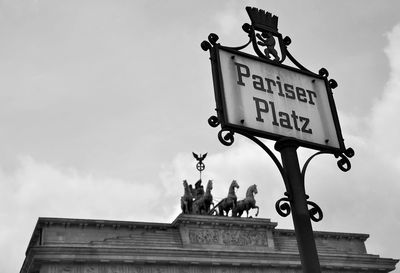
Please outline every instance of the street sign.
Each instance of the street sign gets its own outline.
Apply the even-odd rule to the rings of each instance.
[[[212,115],[207,121],[212,128],[222,125],[217,137],[223,145],[229,146],[233,144],[235,132],[253,141],[269,155],[281,173],[286,189],[285,196],[274,203],[278,214],[284,217],[292,214],[303,273],[321,273],[318,255],[310,220],[317,222],[323,219],[322,209],[315,203],[311,201],[305,191],[305,174],[310,161],[318,154],[332,153],[338,159],[337,166],[345,172],[351,169],[349,158],[354,157],[354,149],[345,147],[331,90],[337,87],[336,81],[332,79],[328,80],[329,72],[322,67],[317,74],[312,72],[299,63],[288,50],[291,40],[288,36],[284,37],[278,31],[278,17],[266,11],[252,7],[245,7],[252,24],[244,23],[241,29],[248,34],[249,40],[246,44],[234,47],[221,46],[218,42],[218,34],[210,33],[208,40],[201,43],[201,48],[205,51],[210,51],[214,88],[218,117]],[[302,168],[300,168],[297,152],[299,146],[319,150],[307,159]],[[256,137],[276,140],[274,147],[281,155],[282,163],[268,147]],[[251,44],[257,56],[248,54],[242,51]],[[296,67],[283,64],[286,59],[290,60]],[[280,54],[275,46],[279,46]]]
[[[320,150],[329,150],[335,152],[344,151],[344,146],[337,114],[329,84],[326,78],[317,74],[301,70],[272,61],[264,59],[222,46],[216,45],[211,52],[213,71],[214,85],[218,116],[223,128],[247,132],[260,137],[277,140],[283,137],[295,138],[302,146]]]

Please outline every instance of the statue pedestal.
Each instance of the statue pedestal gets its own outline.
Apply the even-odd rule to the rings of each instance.
[[[222,216],[190,215],[182,214],[171,224],[178,228],[182,239],[183,247],[188,248],[210,250],[223,250],[246,251],[269,252],[274,251],[273,231],[277,225],[268,219],[248,218],[237,218]]]

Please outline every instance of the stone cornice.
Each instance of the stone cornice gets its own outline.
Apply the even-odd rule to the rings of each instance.
[[[146,228],[151,229],[151,228],[160,229],[164,229],[172,226],[169,224],[164,223],[144,222],[125,221],[111,220],[105,220],[83,219],[57,218],[42,218],[38,218],[37,227],[56,225],[61,225],[67,227],[74,226],[78,226],[83,228],[90,227],[102,228],[107,227],[111,227],[117,229],[122,228],[126,228],[130,229],[138,227]]]
[[[172,226],[176,227],[180,225],[208,225],[226,227],[240,227],[261,228],[274,229],[278,224],[269,220],[271,219],[255,218],[246,218],[219,216],[197,215],[193,215],[181,214],[173,221]]]
[[[364,242],[365,241],[369,238],[369,234],[355,233],[350,233],[336,232],[318,231],[314,231],[314,236],[319,238],[323,238],[344,239],[351,240],[355,239],[360,240]],[[280,234],[284,235],[295,236],[295,232],[294,230],[284,229],[275,229],[273,234]]]
[[[147,264],[172,264],[189,265],[193,264],[207,266],[219,265],[288,268],[286,267],[300,268],[299,254],[289,253],[255,253],[228,251],[205,251],[199,250],[177,249],[164,250],[162,249],[126,249],[116,248],[96,249],[95,254],[90,247],[33,247],[29,256],[30,263],[93,263],[124,263]],[[319,255],[322,269],[331,269],[335,270],[344,269],[355,269],[374,272],[378,270],[383,272],[393,270],[398,260],[382,258],[376,255]]]

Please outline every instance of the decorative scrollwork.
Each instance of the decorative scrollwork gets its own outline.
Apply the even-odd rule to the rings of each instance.
[[[201,48],[205,51],[207,51],[211,49],[212,48],[211,44],[207,41],[204,40],[201,44]]]
[[[349,171],[351,168],[351,164],[349,158],[353,157],[355,153],[353,149],[352,148],[348,148],[341,154],[335,154],[336,159],[337,158],[341,157],[340,158],[337,162],[338,168],[344,172],[345,172]]]
[[[222,130],[224,129],[220,130],[218,134],[218,138],[221,143],[226,146],[231,146],[233,144],[234,140],[234,132],[233,132],[229,130]]]
[[[323,213],[320,207],[315,203],[311,201],[307,201],[307,205],[311,206],[311,208],[309,210],[309,214],[312,221],[317,222],[321,221],[323,218]]]
[[[213,33],[210,33],[208,37],[208,41],[204,40],[201,44],[201,48],[205,51],[211,50],[212,47],[216,45],[216,41],[217,42],[219,38],[217,34]]]
[[[352,158],[355,154],[355,152],[351,147],[347,149],[346,149],[344,153],[348,158]]]
[[[329,73],[327,69],[321,68],[318,73],[310,71],[294,58],[288,50],[288,46],[292,43],[291,39],[287,36],[283,38],[282,34],[278,32],[278,17],[268,12],[256,8],[246,7],[246,8],[252,24],[246,23],[242,25],[242,30],[247,33],[249,39],[246,44],[236,47],[231,47],[223,46],[218,43],[219,37],[214,33],[209,34],[208,39],[201,42],[201,48],[205,51],[210,51],[212,65],[216,65],[216,55],[219,48],[226,50],[234,50],[241,51],[251,44],[256,55],[264,60],[262,62],[281,64],[288,58],[294,66],[305,72],[319,79],[323,79],[329,88],[333,90],[339,85],[334,79],[329,79]],[[234,141],[234,133],[242,135],[252,140],[267,152],[278,168],[283,178],[286,188],[285,196],[280,199],[275,203],[275,207],[278,214],[283,217],[287,217],[294,209],[292,201],[293,193],[291,189],[286,171],[280,161],[268,147],[260,140],[239,127],[231,127],[225,123],[219,114],[221,120],[216,116],[211,116],[208,120],[209,125],[214,128],[220,125],[222,129],[218,132],[218,138],[221,143],[226,146],[231,146]],[[349,158],[354,157],[354,150],[350,148],[343,150],[321,150],[310,157],[305,163],[301,171],[303,187],[304,191],[305,172],[312,158],[320,154],[333,154],[337,159],[337,164],[340,170],[346,172],[351,169],[351,164]],[[310,219],[315,222],[321,221],[323,217],[323,213],[320,207],[316,203],[307,200],[307,195],[306,201]],[[220,84],[218,76],[214,83]],[[223,113],[217,109],[218,114]]]
[[[340,158],[337,162],[337,164],[340,170],[343,170],[341,171],[346,172],[350,170],[351,168],[351,164],[348,158],[342,154],[339,155]]]
[[[292,42],[290,37],[288,36],[286,36],[283,40],[283,42],[285,46],[289,46],[291,43]]]
[[[215,45],[219,38],[217,34],[213,33],[210,33],[208,37],[209,42],[213,45]]]
[[[219,126],[220,125],[220,121],[219,121],[218,117],[214,116],[212,116],[208,119],[208,123],[211,127],[215,128]]]
[[[319,70],[319,75],[325,78],[327,78],[329,76],[329,72],[326,70],[328,69],[322,68]]]
[[[242,30],[247,33],[250,34],[251,30],[251,25],[247,23],[246,23],[242,25]]]
[[[325,78],[326,79],[328,78],[329,74],[329,73],[326,68],[321,68],[318,73],[320,76]],[[329,79],[328,82],[330,88],[333,89],[337,88],[338,87],[338,83],[333,79]]]
[[[338,87],[338,86],[337,82],[333,79],[330,79],[328,82],[331,89],[334,89]]]
[[[278,214],[283,217],[286,217],[291,214],[290,199],[289,197],[284,197],[280,199],[275,203],[275,208]],[[284,194],[288,196],[288,193],[287,192]]]

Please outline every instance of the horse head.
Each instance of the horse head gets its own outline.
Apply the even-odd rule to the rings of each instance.
[[[230,187],[232,189],[239,188],[239,186],[236,180],[233,180]]]
[[[257,186],[258,185],[254,184],[253,185],[249,187],[248,192],[256,194],[258,193]]]
[[[191,198],[192,194],[190,189],[190,185],[189,187],[187,180],[183,180],[183,182],[184,192],[185,196],[190,196]]]
[[[250,186],[247,190],[246,194],[246,198],[250,198],[253,197],[253,194],[257,194],[258,193],[257,188],[258,187],[254,184]]]
[[[211,191],[213,189],[213,185],[212,180],[209,180],[207,184],[207,188],[206,189],[207,191]]]

